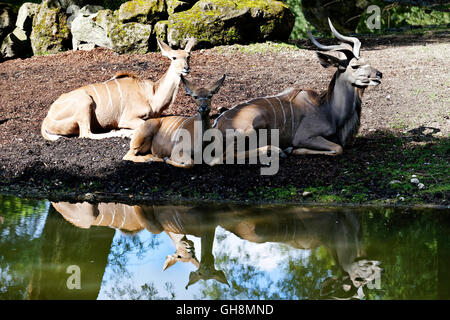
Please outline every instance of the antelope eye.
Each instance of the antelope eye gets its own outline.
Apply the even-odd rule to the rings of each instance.
[[[351,65],[352,70],[353,69],[356,69],[360,67],[359,65]]]
[[[177,58],[176,57],[172,57],[172,60],[176,60]]]

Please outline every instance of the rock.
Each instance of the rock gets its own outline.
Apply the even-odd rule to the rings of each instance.
[[[164,21],[158,21],[154,26],[154,33],[158,39],[163,40],[161,41],[167,42],[167,33],[168,21],[166,20],[162,20]]]
[[[16,15],[11,5],[3,3],[0,3],[0,43],[14,28],[16,17]]]
[[[426,188],[424,187],[426,186],[422,183],[419,183],[417,186],[419,190]]]
[[[32,29],[33,19],[38,10],[39,6],[39,4],[33,3],[24,3],[20,8],[18,12],[16,23],[15,25],[19,28],[26,32],[28,35],[30,34]]]
[[[294,22],[294,17],[287,5],[280,1],[267,1],[257,0],[253,1],[247,0],[243,1],[221,0],[203,0],[198,2],[190,9],[183,12],[175,13],[169,17],[168,22],[167,38],[169,45],[180,47],[189,37],[195,37],[200,45],[211,46],[238,43],[244,43],[271,40],[284,40],[288,38],[292,30]]]
[[[147,23],[152,24],[156,22],[167,18],[166,6],[164,0],[134,0],[123,3],[120,7],[118,13],[119,20],[123,22],[132,22]]]
[[[143,24],[132,22],[130,23],[122,24],[118,24],[111,30],[110,36],[113,46],[114,51],[121,54],[126,53],[131,53],[144,54],[150,51],[150,39],[152,35],[152,26],[150,25]]]
[[[171,15],[175,13],[185,11],[191,8],[196,1],[189,0],[185,1],[173,0],[166,0],[166,4],[167,12],[170,16]]]
[[[409,181],[414,184],[419,184],[419,179],[415,178],[413,178]]]
[[[41,4],[33,20],[33,28],[30,36],[31,44],[34,54],[38,55],[53,54],[65,50],[70,47],[70,30],[67,24],[67,16],[64,10],[56,0],[44,0]]]
[[[306,20],[322,33],[327,34],[331,34],[328,22],[329,17],[335,28],[342,34],[354,33],[356,29],[360,19],[354,19],[365,11],[368,5],[366,1],[342,0],[337,1],[333,0],[302,0],[301,4],[302,6],[302,11]]]
[[[306,191],[305,190],[302,194],[302,197],[308,197],[312,195],[312,192]]]
[[[99,12],[91,14],[86,10],[84,11],[80,10],[80,12],[73,21],[71,25],[72,40],[72,44],[73,50],[89,50],[94,48],[97,46],[113,49],[113,45],[108,33],[107,29],[103,28],[96,23],[95,20]]]
[[[390,185],[397,184],[401,184],[401,181],[397,180],[393,180],[389,182]]]
[[[7,35],[2,44],[0,50],[0,55],[7,59],[16,58],[24,58],[32,55],[31,44],[30,46],[30,41],[25,31],[20,28],[16,27],[13,32]]]
[[[143,54],[150,51],[150,41],[153,29],[151,25],[143,24],[134,22],[126,23],[122,23],[116,14],[110,10],[101,10],[96,13],[87,15],[80,13],[75,19],[72,24],[73,46],[74,50],[79,49],[84,49],[89,50],[96,46],[109,48],[120,54],[129,53],[134,53]]]

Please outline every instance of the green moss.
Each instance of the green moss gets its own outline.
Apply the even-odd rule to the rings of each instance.
[[[50,54],[56,53],[65,49],[70,38],[70,31],[67,25],[67,17],[61,7],[55,5],[53,2],[46,0],[40,6],[33,20],[33,29],[30,38],[34,54],[41,55],[45,53]]]
[[[166,11],[165,0],[132,0],[121,5],[118,11],[118,16],[121,21],[126,22],[135,21],[133,22],[148,23],[153,23],[159,20],[165,16]]]
[[[207,1],[199,1],[189,10],[174,14],[169,17],[168,31],[171,44],[178,44],[184,39],[191,36],[196,37],[198,41],[208,43],[211,45],[230,44],[238,42],[247,42],[253,40],[259,41],[272,37],[279,36],[274,34],[277,28],[283,32],[284,29],[287,24],[286,38],[290,32],[291,17],[293,24],[293,19],[287,5],[279,1],[273,1],[269,2],[260,0],[252,1],[211,0]]]

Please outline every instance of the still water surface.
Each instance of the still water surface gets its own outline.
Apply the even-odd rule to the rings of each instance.
[[[117,203],[54,203],[44,200],[30,200],[0,195],[0,299],[337,299],[450,299],[450,210],[393,208],[328,208],[289,206],[251,206],[221,205],[213,206],[129,205]]]

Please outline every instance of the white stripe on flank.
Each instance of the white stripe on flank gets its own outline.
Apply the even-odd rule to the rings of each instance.
[[[180,129],[182,129],[186,121],[187,121],[192,118],[188,118],[184,120],[178,128],[174,136],[172,137],[175,137],[171,140],[174,142],[178,142],[179,136],[181,132]]]
[[[290,105],[291,119],[291,135],[293,135],[294,131],[294,115],[292,105],[292,101],[290,101]]]
[[[109,99],[110,103],[110,107],[112,107],[112,97],[110,92],[109,87],[106,81],[104,84],[108,92]]]
[[[95,93],[97,98],[97,103],[98,101],[97,105],[101,105],[101,98],[96,89],[94,85],[90,85],[93,89]]]
[[[114,79],[115,82],[117,86],[119,92],[120,98],[120,108],[122,109],[123,96],[122,93],[121,89],[120,84],[117,80],[118,79]]]
[[[171,124],[167,127],[166,128],[165,132],[164,130],[164,135],[166,135],[170,134],[172,129],[182,120],[184,119],[180,118],[182,119],[178,118],[177,119],[173,120]]]
[[[122,208],[123,220],[120,226],[119,225],[119,229],[123,229],[122,228],[124,225],[127,217],[126,215],[125,208]]]
[[[115,218],[116,212],[114,208],[113,213],[112,219],[109,225],[108,225],[110,228],[113,223]]]
[[[265,99],[268,103],[269,101],[269,103],[272,108],[274,115],[274,129],[277,128],[277,121],[275,109],[271,102],[270,102],[269,98],[264,97],[263,99]]]
[[[275,96],[275,98],[279,101],[281,109],[283,113],[283,118],[284,120],[283,125],[287,124],[286,123],[286,117],[283,104],[281,100],[277,97],[279,96]]]
[[[101,218],[99,222],[97,224],[98,226],[101,225],[101,221],[102,223],[104,216],[102,212],[101,214]]]

